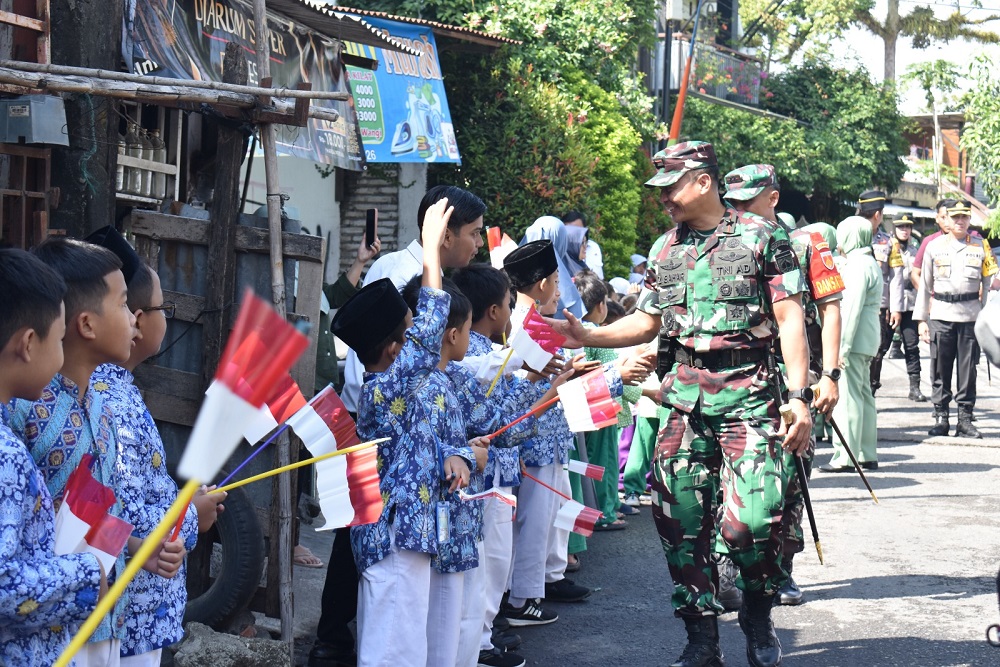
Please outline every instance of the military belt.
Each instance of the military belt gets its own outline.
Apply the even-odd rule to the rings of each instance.
[[[743,366],[762,361],[768,356],[768,350],[761,348],[723,350],[704,352],[691,352],[687,348],[679,346],[674,348],[674,358],[675,362],[697,368],[704,368],[710,370]]]
[[[935,300],[946,303],[957,303],[977,300],[981,297],[978,292],[969,292],[971,293],[951,294],[939,294],[935,293],[933,297]]]

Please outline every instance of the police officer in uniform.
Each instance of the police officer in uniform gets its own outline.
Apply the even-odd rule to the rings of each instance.
[[[913,220],[905,214],[893,221],[895,229],[889,259],[889,264],[891,276],[889,285],[890,295],[890,312],[900,312],[899,328],[909,382],[909,400],[916,402],[926,402],[926,397],[920,392],[920,378],[921,372],[919,342],[917,324],[913,319],[912,314],[917,292],[911,278],[916,255],[921,245],[912,237]]]
[[[884,192],[877,190],[862,192],[858,200],[857,215],[869,220],[872,225],[873,239],[872,243],[873,255],[881,271],[883,282],[883,289],[880,307],[880,326],[881,336],[880,345],[876,354],[872,359],[870,367],[870,377],[871,389],[873,396],[881,385],[880,378],[883,358],[891,345],[894,329],[899,325],[900,313],[890,311],[889,287],[891,275],[889,261],[892,245],[892,238],[881,229],[886,196]]]
[[[932,366],[934,425],[928,432],[931,436],[947,435],[949,428],[949,408],[953,395],[958,406],[958,424],[954,435],[981,438],[980,434],[971,421],[976,398],[977,363],[979,350],[974,330],[976,319],[987,299],[992,278],[997,272],[997,263],[988,245],[981,239],[971,237],[968,232],[971,210],[963,203],[948,209],[952,222],[950,232],[937,238],[928,245],[924,254],[913,317],[919,324],[920,338],[931,345],[931,358],[937,361]],[[952,393],[952,374],[957,374],[956,391]]]
[[[655,154],[653,161],[659,172],[645,185],[660,188],[662,204],[677,224],[649,269],[636,312],[606,327],[584,329],[572,315],[553,325],[568,338],[568,346],[623,347],[651,341],[658,335],[664,411],[654,458],[653,513],[675,587],[672,599],[676,614],[685,622],[689,643],[672,667],[703,667],[723,665],[716,616],[724,610],[715,598],[719,580],[712,559],[714,549],[725,550],[740,568],[744,599],[738,619],[747,639],[747,657],[753,667],[776,666],[781,662],[781,648],[771,622],[771,607],[788,574],[781,569],[782,517],[788,481],[793,468],[792,456],[808,448],[812,422],[808,406],[813,398],[807,384],[808,355],[801,302],[803,279],[785,230],[758,216],[728,208],[720,199],[717,161],[711,144],[687,141]],[[770,350],[779,334],[788,374],[788,403],[796,418],[788,428],[779,420],[779,404],[771,389]],[[716,508],[719,486],[723,505]]]

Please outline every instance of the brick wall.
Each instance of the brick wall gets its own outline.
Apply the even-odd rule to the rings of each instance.
[[[348,269],[356,256],[357,249],[364,235],[367,208],[375,208],[379,209],[378,224],[378,234],[382,243],[381,254],[398,250],[399,226],[399,199],[398,164],[380,164],[378,169],[379,177],[369,172],[349,172],[345,174],[344,188],[345,196],[341,204],[340,249],[340,272]]]

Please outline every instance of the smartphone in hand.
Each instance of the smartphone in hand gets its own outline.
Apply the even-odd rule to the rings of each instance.
[[[377,225],[378,213],[376,208],[369,208],[366,212],[365,243],[368,248],[372,247],[377,236]]]

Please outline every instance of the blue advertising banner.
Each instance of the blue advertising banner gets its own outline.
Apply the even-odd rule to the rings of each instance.
[[[365,20],[420,53],[420,57],[346,41],[344,52],[378,61],[380,65],[376,71],[347,65],[347,71],[352,91],[365,158],[369,162],[461,162],[443,83],[435,39],[429,27],[390,21],[366,16]]]

